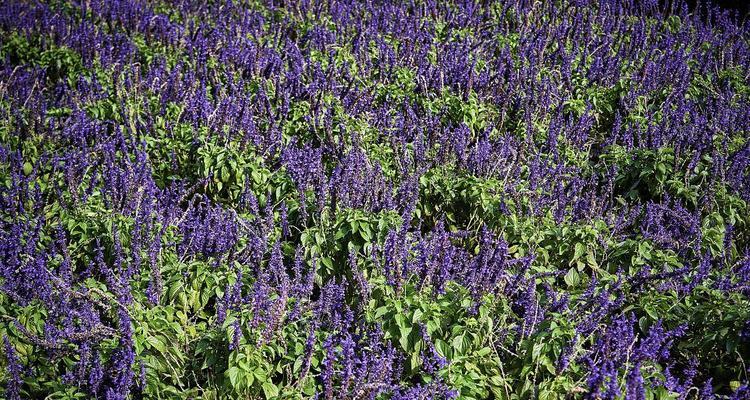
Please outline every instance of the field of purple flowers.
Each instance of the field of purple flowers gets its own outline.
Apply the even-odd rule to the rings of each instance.
[[[219,0],[0,0],[0,339],[0,397],[10,399],[561,399],[750,399],[750,24],[716,7],[628,0],[479,1]]]

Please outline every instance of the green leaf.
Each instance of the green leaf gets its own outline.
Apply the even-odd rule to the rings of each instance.
[[[260,382],[264,382],[268,380],[268,376],[264,370],[260,368],[256,368],[253,373],[254,374],[256,379]]]
[[[323,265],[329,270],[333,270],[334,269],[334,265],[333,260],[329,257],[321,257],[320,260]]]
[[[488,347],[484,347],[482,348],[476,352],[477,355],[481,357],[484,357],[492,353],[492,349],[491,349]]]
[[[235,367],[230,367],[225,373],[225,374],[229,379],[231,385],[235,388],[237,387],[238,380],[240,372],[241,372],[239,368]]]
[[[420,321],[420,319],[423,314],[423,313],[420,309],[416,309],[413,314],[412,319],[412,323],[416,323]]]
[[[572,261],[578,260],[585,252],[586,250],[585,246],[581,243],[579,242],[575,244],[573,260]]]
[[[315,393],[316,392],[315,381],[312,379],[307,378],[306,380],[305,378],[305,383],[302,390],[305,395],[312,397]]]
[[[532,352],[532,361],[534,361],[538,360],[544,348],[544,343],[536,343],[533,345]]]
[[[455,350],[457,354],[462,355],[464,351],[464,335],[462,334],[457,336],[453,338],[452,342],[452,346]]]
[[[591,251],[590,250],[587,254],[586,261],[589,265],[595,268],[599,267],[597,262],[593,252]]]
[[[244,376],[247,381],[246,383],[248,387],[252,386],[255,380],[255,375],[251,373],[243,373]]]
[[[397,314],[394,318],[397,325],[402,328],[406,327],[410,325],[407,321],[406,317],[402,314]]]
[[[348,226],[341,226],[334,236],[334,239],[338,241],[339,240],[343,238],[349,233],[349,229]]]
[[[164,343],[157,337],[153,336],[150,336],[146,339],[150,346],[151,346],[164,355],[166,351],[166,347]]]
[[[493,376],[489,378],[489,380],[490,384],[497,387],[501,387],[504,386],[505,382],[505,379],[501,376]]]
[[[277,398],[279,394],[279,390],[278,387],[271,382],[265,382],[262,386],[263,391],[266,398],[266,399],[270,399]]]
[[[435,347],[437,352],[440,356],[445,358],[449,360],[451,359],[451,351],[449,346],[446,342],[441,339],[436,339],[435,342]]]
[[[374,319],[377,320],[381,318],[384,315],[389,312],[389,308],[386,306],[382,306],[375,310]]]
[[[659,177],[664,177],[662,176],[666,175],[667,170],[667,166],[663,163],[658,163],[656,167],[657,172],[660,174]]]
[[[566,284],[570,287],[577,287],[580,282],[580,277],[576,268],[570,268],[566,275],[564,276],[564,280]]]
[[[409,350],[411,347],[410,335],[412,331],[412,327],[401,327],[400,329],[399,327],[400,335],[399,342],[404,350]]]

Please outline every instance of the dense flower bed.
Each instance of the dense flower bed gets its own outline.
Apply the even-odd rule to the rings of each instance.
[[[447,399],[673,399],[750,398],[750,55],[750,28],[720,9],[642,1],[290,1],[12,0],[0,2],[0,315],[2,398],[90,399],[188,398]]]

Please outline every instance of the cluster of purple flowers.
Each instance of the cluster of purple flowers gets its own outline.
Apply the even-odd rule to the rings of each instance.
[[[311,379],[315,398],[445,398],[508,395],[507,387],[495,392],[459,384],[450,358],[439,352],[426,324],[414,317],[418,362],[407,365],[408,349],[369,312],[390,300],[416,296],[437,304],[449,297],[476,323],[482,306],[493,306],[492,344],[501,356],[484,356],[486,363],[510,368],[531,358],[541,341],[550,342],[549,374],[571,374],[572,392],[591,399],[643,399],[656,387],[682,397],[747,396],[747,371],[735,366],[717,372],[711,362],[750,357],[750,139],[750,26],[726,11],[706,5],[692,10],[683,2],[588,1],[304,1],[294,2],[96,0],[80,2],[3,2],[0,7],[0,299],[6,370],[5,398],[40,397],[69,386],[96,399],[125,399],[157,393],[164,365],[150,365],[148,310],[174,310],[174,294],[196,264],[213,278],[181,313],[197,336],[230,331],[219,350],[221,361],[246,349],[271,349],[268,362],[279,365],[253,387],[216,389],[223,394],[269,393],[266,383],[297,391]],[[654,311],[650,300],[668,295],[687,316],[706,297],[728,309],[724,348],[690,333],[690,322],[671,319],[672,308]],[[338,234],[330,227],[353,209],[373,223]],[[204,367],[174,386],[186,391],[218,380],[198,378]],[[550,376],[535,372],[527,386],[534,394]],[[564,340],[547,336],[563,321],[569,325]],[[208,157],[207,145],[235,152]],[[511,379],[526,380],[527,371],[519,367]],[[704,351],[691,358],[681,348]]]

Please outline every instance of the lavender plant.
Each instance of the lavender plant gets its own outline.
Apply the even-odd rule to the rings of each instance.
[[[749,392],[750,326],[750,29],[744,16],[708,3],[611,1],[273,1],[10,1],[0,3],[0,329],[3,340],[0,379],[2,398],[101,399],[181,398],[354,399],[746,399]]]

